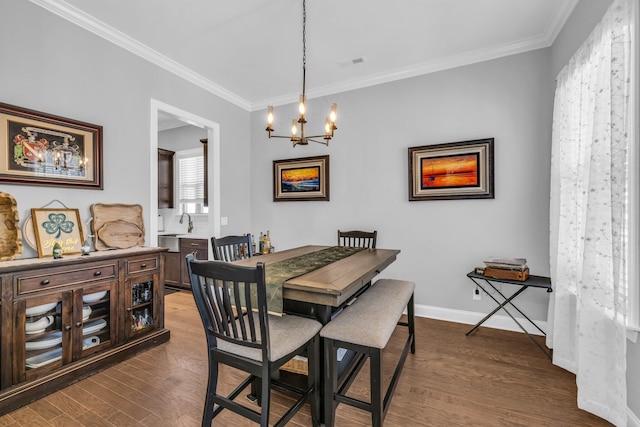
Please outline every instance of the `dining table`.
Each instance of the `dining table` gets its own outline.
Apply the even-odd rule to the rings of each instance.
[[[400,250],[392,249],[372,249],[366,248],[302,274],[286,278],[282,284],[283,313],[304,315],[316,318],[323,325],[329,322],[332,316],[366,288],[377,275],[396,260]],[[245,266],[255,267],[259,261],[265,264],[265,271],[269,274],[270,266],[281,265],[288,260],[299,259],[336,247],[313,245],[306,245],[290,249],[235,261],[234,264]]]
[[[333,316],[339,315],[340,311],[353,302],[357,296],[366,291],[375,277],[396,260],[400,250],[392,249],[376,249],[364,248],[345,255],[301,274],[299,269],[291,269],[291,275],[285,275],[281,286],[282,310],[284,315],[291,314],[316,318],[322,325],[328,324]],[[289,261],[297,261],[296,265],[305,264],[306,259],[316,259],[323,253],[340,250],[340,247],[308,245],[272,253],[256,256],[232,262],[236,264],[253,268],[260,262],[264,263],[266,277],[276,266],[286,269]],[[338,367],[339,378],[345,378],[358,364],[362,356],[347,351],[341,357]],[[324,369],[323,347],[321,342],[318,358],[321,371],[319,389],[321,404],[321,424],[324,420]],[[281,370],[279,376],[281,381],[304,384],[303,374]],[[252,383],[251,392],[247,397],[253,400],[257,399],[259,387]]]

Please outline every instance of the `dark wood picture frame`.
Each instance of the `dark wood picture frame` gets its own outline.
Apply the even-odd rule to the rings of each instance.
[[[409,176],[409,201],[433,200],[468,199],[494,199],[494,138],[481,139],[408,148]]]
[[[329,155],[312,157],[278,160],[273,160],[273,201],[330,201],[329,188]]]
[[[0,160],[0,182],[12,184],[60,186],[103,190],[102,163],[102,142],[103,130],[101,126],[52,115],[7,104],[0,103]]]

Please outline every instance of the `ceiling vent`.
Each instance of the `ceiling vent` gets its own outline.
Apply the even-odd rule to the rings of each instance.
[[[345,59],[338,61],[338,65],[342,68],[349,67],[355,65],[360,64],[365,62],[365,58],[361,56],[359,57]]]

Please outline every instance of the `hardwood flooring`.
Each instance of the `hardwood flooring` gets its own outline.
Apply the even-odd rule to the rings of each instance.
[[[409,354],[385,421],[386,427],[459,426],[606,426],[610,424],[576,407],[575,376],[553,365],[543,353],[522,334],[485,328],[481,328],[470,337],[464,335],[471,326],[422,318],[416,318],[416,355]],[[166,296],[166,327],[171,330],[171,341],[0,417],[0,426],[169,426],[200,426],[207,373],[206,349],[203,329],[190,293],[182,291]],[[370,426],[368,414],[341,404],[337,411],[337,426]],[[398,328],[385,352],[387,383],[392,375],[392,367],[405,339],[406,329]],[[368,399],[368,367],[365,366],[351,388],[351,394]],[[226,411],[215,419],[213,425],[224,426],[251,426],[256,425]],[[232,382],[241,377],[240,372],[222,366],[220,388],[227,392],[233,387]],[[272,414],[281,415],[289,398],[274,391]],[[310,426],[309,408],[305,408],[288,424],[292,426]]]

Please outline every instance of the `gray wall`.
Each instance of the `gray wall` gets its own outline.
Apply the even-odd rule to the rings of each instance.
[[[382,275],[412,280],[417,284],[416,301],[425,313],[436,307],[451,311],[489,312],[493,304],[487,295],[480,302],[472,299],[472,283],[465,274],[491,255],[526,257],[533,274],[549,274],[548,232],[550,135],[553,80],[549,78],[549,50],[537,50],[532,52],[312,100],[309,106],[309,125],[319,127],[331,101],[338,102],[339,114],[336,135],[329,147],[318,145],[292,148],[289,140],[267,140],[264,111],[252,113],[252,225],[255,233],[270,228],[273,245],[280,249],[306,244],[336,244],[336,229],[378,229],[378,247],[401,249],[398,259]],[[495,137],[495,200],[408,201],[408,147],[469,140]],[[272,160],[319,155],[330,154],[331,201],[326,202],[272,202]],[[546,320],[548,297],[545,292],[531,291],[519,303],[535,319]],[[284,134],[296,108],[292,105],[275,109]]]
[[[224,215],[245,219],[244,228],[248,228],[249,195],[249,178],[235,173],[239,159],[249,159],[249,113],[193,85],[27,1],[0,0],[0,6],[3,16],[12,16],[0,26],[0,57],[4,58],[0,72],[0,102],[2,102],[104,126],[104,190],[82,190],[70,188],[24,186],[0,184],[0,191],[12,194],[17,200],[21,223],[34,207],[41,207],[56,198],[69,207],[79,208],[83,221],[90,218],[90,205],[94,203],[141,203],[144,210],[145,224],[149,224],[150,206],[150,98],[154,99],[220,124],[221,150],[221,207]],[[35,252],[26,247],[24,257],[37,256]],[[29,22],[29,31],[24,30],[24,22]]]

